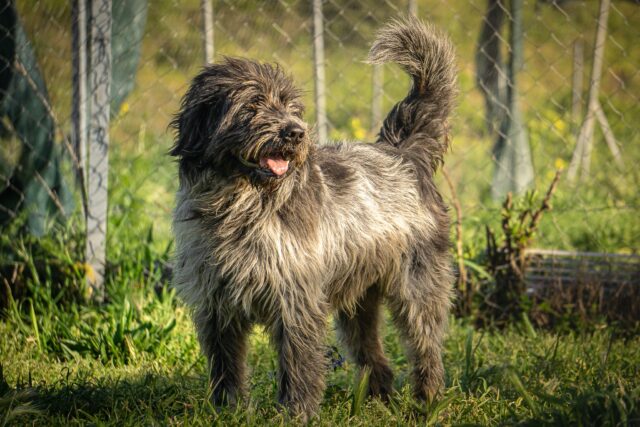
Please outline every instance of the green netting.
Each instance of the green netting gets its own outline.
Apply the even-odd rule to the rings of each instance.
[[[35,235],[42,235],[46,230],[46,222],[55,218],[62,218],[73,210],[72,179],[64,179],[62,171],[70,170],[68,152],[55,140],[56,130],[45,82],[37,65],[37,61],[12,3],[5,0],[0,2],[0,144],[0,226],[4,226],[17,217],[26,217],[26,230]],[[141,42],[146,20],[147,0],[115,0],[112,5],[112,53],[111,116],[117,114],[121,104],[134,87],[136,70],[139,62]]]
[[[55,125],[51,114],[46,87],[37,65],[33,50],[26,36],[13,6],[3,1],[0,12],[0,27],[2,32],[0,65],[2,69],[0,76],[0,115],[2,121],[0,171],[2,178],[0,185],[0,224],[5,224],[17,216],[26,215],[28,231],[39,236],[44,233],[47,219],[72,210],[73,202],[69,189],[62,176],[63,158],[60,146],[55,141]]]
[[[112,4],[112,62],[111,111],[112,116],[116,115],[119,110],[121,104],[134,87],[136,71],[139,63],[142,39],[147,15],[147,0],[114,0]]]

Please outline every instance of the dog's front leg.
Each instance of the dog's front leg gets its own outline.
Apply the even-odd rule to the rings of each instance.
[[[221,322],[217,314],[205,309],[195,312],[194,321],[201,347],[207,359],[209,372],[209,383],[211,391],[211,401],[217,407],[226,404],[235,405],[239,399],[245,394],[247,339],[251,326],[250,322],[240,313],[232,318]]]
[[[316,301],[309,301],[299,295],[294,296],[289,295],[282,301],[286,306],[281,309],[281,317],[273,326],[274,339],[279,352],[279,402],[287,408],[292,416],[299,417],[304,423],[316,413],[324,393],[327,362],[325,343],[326,323],[327,310],[323,303]]]

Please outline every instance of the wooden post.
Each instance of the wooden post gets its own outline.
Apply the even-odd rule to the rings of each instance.
[[[574,180],[577,174],[578,169],[582,166],[582,178],[589,176],[594,127],[597,113],[599,88],[601,79],[607,30],[607,24],[610,5],[610,0],[601,0],[597,25],[596,40],[594,48],[594,57],[590,82],[587,109],[586,115],[579,132],[575,148],[568,172],[568,176],[570,180]]]
[[[573,129],[577,129],[582,112],[582,101],[584,66],[584,46],[582,38],[579,38],[574,41],[573,50],[573,63],[572,86],[572,97],[571,124]]]
[[[110,119],[111,67],[111,15],[112,9],[111,0],[91,0],[91,7],[90,91],[91,101],[91,112],[89,142],[88,198],[87,215],[87,237],[86,256],[88,267],[87,279],[91,287],[93,301],[102,302],[105,295],[104,278],[106,255],[107,222],[108,162],[109,128]]]
[[[313,0],[313,41],[314,63],[315,95],[316,117],[316,124],[319,143],[323,143],[327,141],[327,126],[326,109],[325,86],[324,51],[323,26],[322,0]]]
[[[418,12],[418,9],[417,0],[408,0],[408,12],[410,15],[417,16]]]
[[[606,117],[599,101],[598,100],[596,111],[596,119],[597,119],[604,136],[606,142],[610,150],[617,165],[621,168],[625,165],[624,164],[620,150],[618,147],[615,137]]]
[[[211,0],[201,0],[202,26],[202,33],[205,57],[205,64],[213,63],[214,58],[214,40],[213,17],[213,8]]]
[[[73,70],[72,81],[72,127],[71,131],[73,148],[78,162],[78,170],[76,171],[83,195],[83,207],[86,215],[86,189],[87,177],[86,173],[87,165],[87,119],[88,111],[87,88],[87,4],[86,0],[74,0],[72,7],[72,66]]]
[[[372,72],[372,95],[371,118],[371,133],[376,134],[378,131],[382,123],[382,112],[383,90],[383,69],[381,64],[374,64]]]

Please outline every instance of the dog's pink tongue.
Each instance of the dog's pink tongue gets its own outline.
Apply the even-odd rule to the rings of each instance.
[[[282,176],[286,173],[288,169],[289,161],[285,160],[281,157],[265,157],[260,160],[260,166],[264,168],[268,168],[271,172],[278,176]]]

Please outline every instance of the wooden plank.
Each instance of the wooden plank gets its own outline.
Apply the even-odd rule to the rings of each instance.
[[[601,286],[604,291],[608,292],[624,286],[640,286],[640,256],[634,255],[538,249],[527,249],[525,253],[526,260],[525,283],[535,292],[532,286],[539,288],[557,285],[569,286],[592,285]]]
[[[598,269],[581,267],[577,268],[560,268],[546,267],[528,268],[527,266],[526,271],[529,272],[541,272],[551,274],[573,274],[577,273],[584,274],[603,275],[614,276],[631,276],[638,271],[632,270],[621,270],[612,268],[610,269]]]
[[[562,256],[570,256],[583,258],[588,257],[588,258],[595,257],[605,258],[626,259],[633,260],[636,262],[640,263],[640,255],[626,254],[605,253],[591,252],[582,252],[562,250],[552,249],[528,249],[524,251],[526,256],[537,255]]]
[[[545,285],[545,286],[557,284],[572,286],[587,285],[594,285],[601,286],[606,289],[609,288],[613,288],[623,286],[637,286],[637,284],[630,281],[620,280],[606,280],[594,282],[592,281],[587,281],[578,277],[571,278],[565,277],[541,276],[534,276],[530,277],[526,277],[525,282],[528,286],[537,285]]]
[[[614,271],[629,272],[640,271],[638,265],[628,264],[602,263],[577,262],[575,263],[529,263],[526,268],[529,270],[533,269],[554,270],[569,270],[573,271],[577,269],[583,269],[591,271]]]

